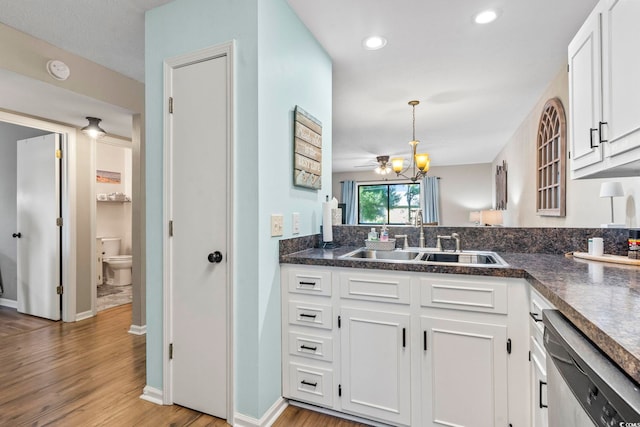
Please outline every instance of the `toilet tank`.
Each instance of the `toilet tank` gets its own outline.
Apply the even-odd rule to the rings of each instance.
[[[105,258],[107,257],[119,255],[120,253],[121,238],[113,237],[106,238],[102,238],[104,255],[102,256]]]

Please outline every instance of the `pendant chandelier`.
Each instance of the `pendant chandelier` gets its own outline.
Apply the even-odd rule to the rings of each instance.
[[[416,100],[414,100],[407,103],[412,106],[413,112],[413,129],[412,140],[408,143],[411,145],[412,157],[409,165],[405,170],[404,165],[404,157],[396,157],[391,159],[393,171],[397,174],[398,177],[403,177],[412,181],[415,182],[423,177],[429,172],[430,160],[428,153],[417,153],[417,146],[419,143],[415,136],[415,108],[420,102]],[[409,177],[406,173],[410,173]]]

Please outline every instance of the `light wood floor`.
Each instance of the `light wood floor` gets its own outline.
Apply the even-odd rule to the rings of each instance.
[[[215,427],[228,425],[225,421],[179,406],[159,406],[140,399],[145,382],[145,336],[136,336],[128,333],[132,305],[128,304],[100,312],[96,317],[73,323],[54,322],[17,313],[15,309],[0,307],[0,426],[108,426],[113,427],[154,426],[172,426]],[[289,406],[275,423],[276,427],[301,426],[355,427],[364,425]]]

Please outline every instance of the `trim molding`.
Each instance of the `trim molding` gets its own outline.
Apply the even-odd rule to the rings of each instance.
[[[87,319],[94,316],[93,310],[89,310],[87,311],[79,313],[76,313],[75,320],[75,321],[79,321]]]
[[[265,413],[259,420],[239,413],[235,413],[234,418],[234,427],[269,427],[275,422],[288,405],[288,401],[281,397],[265,412]]]
[[[128,333],[135,335],[145,335],[147,330],[147,326],[145,325],[140,326],[136,325],[131,325],[129,330]]]
[[[163,391],[147,385],[143,389],[143,393],[140,397],[140,399],[159,405],[163,405]]]
[[[0,298],[0,306],[3,306],[11,308],[17,309],[17,300],[12,300],[4,298]]]

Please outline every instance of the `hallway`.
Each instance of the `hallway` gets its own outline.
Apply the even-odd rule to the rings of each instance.
[[[226,427],[225,421],[179,406],[159,406],[139,398],[145,385],[145,337],[127,333],[131,317],[131,303],[99,312],[96,317],[73,323],[55,322],[18,313],[15,309],[0,306],[0,426],[98,426],[121,427],[193,426]],[[295,407],[290,405],[273,425],[277,427],[299,426],[304,427],[355,427],[364,425]]]

